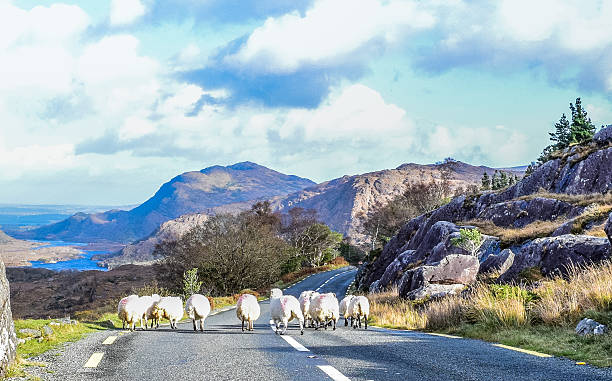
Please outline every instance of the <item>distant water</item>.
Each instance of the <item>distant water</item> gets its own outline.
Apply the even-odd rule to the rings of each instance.
[[[40,261],[30,261],[32,264],[31,268],[43,268],[56,271],[69,270],[75,270],[79,271],[92,270],[108,271],[108,269],[97,265],[97,261],[90,259],[96,255],[111,253],[108,251],[82,251],[82,255],[81,258],[67,260],[54,263],[47,263]],[[46,244],[37,248],[38,249],[44,247],[78,246],[84,246],[87,244],[81,243],[75,243],[59,241],[31,241],[34,242]]]

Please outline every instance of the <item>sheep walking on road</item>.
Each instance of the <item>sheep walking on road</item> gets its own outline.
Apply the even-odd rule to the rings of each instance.
[[[158,303],[154,307],[154,314],[170,321],[170,325],[172,329],[176,329],[178,327],[176,325],[178,321],[182,319],[184,314],[182,301],[180,297],[162,297]]]
[[[319,295],[318,292],[311,290],[301,292],[299,299],[300,306],[304,319],[304,323],[305,327],[313,327],[312,318],[309,313],[310,303],[312,298]]]
[[[148,322],[150,321],[150,328],[152,329],[155,324],[157,329],[159,325],[159,321],[161,318],[161,310],[159,313],[155,313],[156,309],[156,306],[159,302],[161,298],[159,294],[154,294],[150,296],[152,301],[148,306],[145,313],[145,326],[148,326]]]
[[[309,313],[316,324],[315,329],[316,330],[321,327],[321,324],[326,330],[328,325],[333,324],[334,331],[340,316],[339,313],[339,303],[334,293],[326,293],[314,297],[311,301]]]
[[[245,322],[247,322],[247,331],[253,331],[253,326],[254,322],[259,318],[260,314],[260,307],[256,297],[250,294],[244,294],[239,297],[236,306],[236,313],[238,318],[242,323],[242,330],[244,333],[245,327]]]
[[[133,331],[137,322],[141,322],[141,329],[142,327],[142,306],[140,301],[138,295],[131,295],[121,299],[118,305],[118,317],[122,322],[122,326],[124,330],[126,327],[126,323],[131,332]]]
[[[348,326],[349,317],[350,317],[349,311],[348,309],[350,302],[354,297],[353,295],[348,295],[344,297],[340,303],[339,308],[339,312],[340,316],[344,318],[345,324],[343,325]]]
[[[193,330],[197,332],[196,326],[199,321],[199,330],[203,332],[204,321],[211,311],[211,307],[208,298],[203,295],[199,294],[193,294],[187,301],[185,306],[185,310],[190,319],[192,319],[193,326]]]
[[[285,334],[288,326],[288,322],[296,318],[299,322],[301,335],[303,335],[304,329],[304,318],[301,310],[299,301],[294,296],[288,295],[283,295],[281,290],[277,288],[271,290],[270,303],[270,309],[271,319],[275,326],[275,333]],[[282,322],[284,326],[283,330],[279,332],[279,326]]]
[[[361,328],[362,318],[365,325],[366,330],[368,326],[368,318],[370,313],[370,309],[369,300],[364,296],[355,296],[351,301],[349,305],[349,314],[351,317],[351,324],[353,328]]]

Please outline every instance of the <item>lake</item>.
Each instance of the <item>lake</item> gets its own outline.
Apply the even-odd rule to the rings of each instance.
[[[90,259],[96,255],[111,253],[109,251],[97,250],[88,251],[82,251],[82,257],[80,258],[61,261],[54,263],[47,263],[40,261],[31,261],[32,265],[31,268],[43,268],[56,271],[69,270],[75,270],[79,271],[92,270],[108,271],[108,269],[97,265],[97,261]],[[78,246],[84,246],[87,244],[81,243],[59,241],[38,241],[32,240],[32,242],[43,243],[44,245],[37,248],[38,249],[45,247]]]

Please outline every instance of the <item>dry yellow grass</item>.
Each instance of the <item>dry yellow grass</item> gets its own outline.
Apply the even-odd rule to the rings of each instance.
[[[560,200],[578,206],[587,206],[596,203],[604,205],[605,204],[612,204],[612,191],[604,194],[599,193],[591,194],[581,194],[553,193],[541,189],[539,192],[517,198],[516,200],[532,200],[539,197]]]
[[[387,327],[414,329],[443,330],[459,326],[464,323],[480,324],[490,327],[519,327],[529,325],[533,322],[559,326],[573,325],[588,311],[600,311],[604,312],[612,310],[612,262],[605,262],[599,265],[571,268],[567,279],[559,278],[544,281],[536,290],[528,290],[518,286],[479,284],[472,286],[469,292],[463,294],[430,301],[413,302],[399,298],[396,290],[368,295],[371,301],[371,314],[375,324]]]
[[[521,228],[511,228],[499,227],[492,222],[487,220],[471,220],[459,223],[462,225],[467,225],[476,226],[484,234],[499,237],[502,245],[506,247],[531,239],[549,236],[566,221],[559,219],[560,220],[548,221],[536,221]]]
[[[544,283],[534,291],[540,298],[530,311],[535,319],[551,325],[563,325],[572,324],[579,320],[587,310],[602,311],[610,311],[612,307],[612,262],[608,261],[599,266],[590,266],[585,268],[571,267],[568,279],[558,278]]]

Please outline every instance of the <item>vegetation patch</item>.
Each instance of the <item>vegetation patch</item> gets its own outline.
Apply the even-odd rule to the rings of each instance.
[[[488,220],[482,220],[478,219],[460,222],[459,225],[474,226],[478,227],[483,234],[494,236],[499,238],[501,247],[508,247],[519,244],[527,240],[549,236],[567,220],[559,219],[552,221],[535,221],[521,228],[500,227]]]
[[[538,198],[546,198],[566,202],[576,206],[586,206],[597,203],[603,205],[612,205],[612,192],[608,192],[604,194],[599,193],[591,194],[577,194],[555,193],[546,191],[542,189],[539,192],[519,197],[514,200],[522,200],[529,201]]]
[[[565,357],[603,367],[612,366],[612,334],[586,337],[579,337],[573,332],[577,322],[586,317],[594,319],[604,324],[612,324],[612,262],[606,262],[598,266],[577,267],[571,268],[567,277],[541,280],[535,288],[522,285],[505,285],[478,283],[461,294],[434,300],[410,301],[398,297],[397,290],[370,295],[372,324],[390,328],[413,329],[453,334],[490,341]]]

